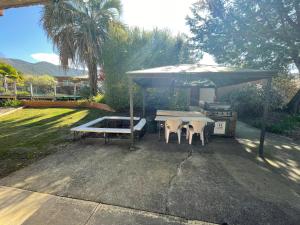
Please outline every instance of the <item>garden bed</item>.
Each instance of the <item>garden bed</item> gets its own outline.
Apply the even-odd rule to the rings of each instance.
[[[300,114],[294,115],[282,112],[271,112],[273,113],[269,113],[269,116],[266,122],[266,130],[269,132],[284,135],[292,138],[296,140],[300,140]],[[261,128],[261,118],[252,118],[248,117],[250,118],[246,118],[240,119],[243,121],[257,128]]]
[[[59,107],[68,108],[81,108],[98,109],[111,112],[115,112],[116,111],[109,106],[105,104],[101,103],[97,103],[85,101],[31,101],[23,100],[22,103],[25,107],[38,108],[55,108]]]

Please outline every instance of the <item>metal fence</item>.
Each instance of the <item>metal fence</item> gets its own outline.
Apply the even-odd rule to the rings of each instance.
[[[7,83],[0,86],[0,98],[30,99],[81,99],[80,90],[86,86],[77,85],[76,83],[70,83],[67,85],[59,84],[51,85],[33,85],[32,83],[18,84],[15,82],[5,82]]]

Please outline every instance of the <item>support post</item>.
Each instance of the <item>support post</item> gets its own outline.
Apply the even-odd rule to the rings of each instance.
[[[146,111],[146,100],[147,90],[148,89],[144,88],[142,90],[142,116],[145,117]]]
[[[74,93],[73,91],[74,100],[76,100],[76,96],[77,94],[76,91],[77,93],[76,87],[76,83],[74,83]]]
[[[7,78],[8,77],[4,76],[4,82],[3,80],[4,86],[3,84],[4,88],[4,92],[6,93],[8,90]]]
[[[267,83],[264,88],[265,96],[265,100],[264,98],[265,103],[264,105],[263,116],[261,126],[260,142],[259,147],[259,155],[262,159],[264,156],[264,145],[266,129],[266,122],[268,115],[270,101],[271,95],[272,82],[272,78],[268,78]]]
[[[17,84],[15,80],[13,84],[14,90],[15,99],[17,99]]]
[[[56,84],[55,83],[53,87],[54,89],[54,100],[56,100],[57,90]]]
[[[31,101],[33,98],[33,87],[31,82],[30,84],[30,93]]]
[[[130,133],[131,143],[131,149],[134,149],[134,120],[133,116],[134,118],[133,111],[133,88],[132,79],[133,78],[129,77],[129,89],[130,111],[130,127],[131,135]]]
[[[191,103],[191,87],[188,87],[187,90],[187,104],[189,109],[190,109]]]

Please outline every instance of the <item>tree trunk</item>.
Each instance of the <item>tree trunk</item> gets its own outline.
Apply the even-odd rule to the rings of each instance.
[[[293,46],[290,46],[292,50],[291,50],[290,54],[293,61],[298,70],[299,74],[300,72],[300,52],[296,47],[292,45]]]
[[[97,79],[98,81],[97,76],[97,64],[93,63],[92,63],[88,65],[89,76],[90,90],[90,95],[93,96],[97,95]]]
[[[298,71],[300,75],[300,57],[297,57],[297,59],[294,59],[294,62],[298,70]]]

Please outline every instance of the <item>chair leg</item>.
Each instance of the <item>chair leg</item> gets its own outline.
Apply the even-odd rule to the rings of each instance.
[[[169,130],[166,130],[166,143],[170,142],[169,141],[169,137],[170,133]]]
[[[193,133],[189,132],[189,143],[191,146],[192,143]]]
[[[186,140],[190,139],[189,138],[189,129],[187,127],[186,132]]]
[[[165,132],[164,133],[165,137],[165,141],[167,138],[167,128],[165,128]]]
[[[205,133],[201,132],[200,137],[202,142],[202,146],[204,146],[204,134]]]
[[[178,140],[179,145],[181,141],[181,130],[179,130],[178,132],[177,130]]]

